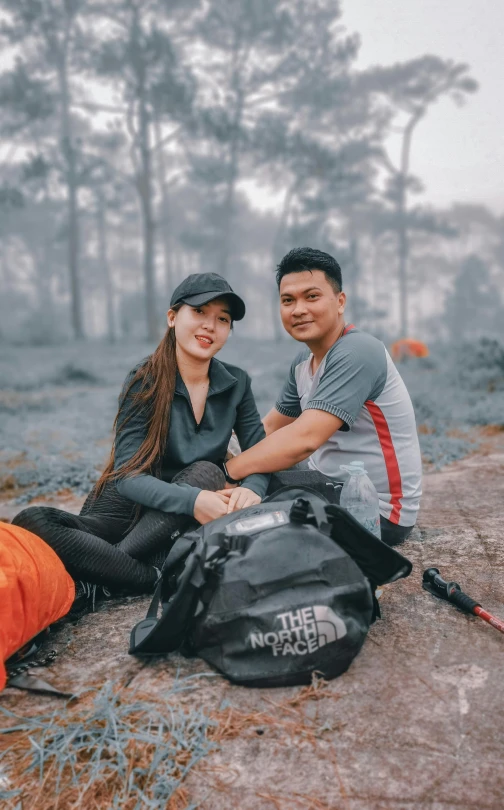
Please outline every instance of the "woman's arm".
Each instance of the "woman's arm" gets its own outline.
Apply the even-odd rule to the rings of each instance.
[[[195,501],[202,490],[185,483],[173,484],[165,482],[151,475],[142,474],[118,479],[116,486],[119,493],[133,501],[146,507],[169,513],[189,515],[194,515]]]
[[[147,507],[169,513],[193,515],[196,498],[202,490],[185,483],[167,483],[149,474],[143,473],[118,478],[116,485],[118,492],[133,501]],[[135,402],[134,398],[141,388],[141,382],[137,381],[125,397],[124,395],[137,369],[128,375],[120,397],[119,415],[115,440],[114,469],[118,472],[136,454],[146,437],[150,410],[147,404]]]

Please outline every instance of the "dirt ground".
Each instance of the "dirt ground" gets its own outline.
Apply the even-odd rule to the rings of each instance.
[[[198,691],[185,698],[213,713],[221,725],[219,750],[190,772],[186,783],[187,805],[209,810],[449,810],[501,810],[504,806],[504,637],[487,624],[429,596],[421,587],[422,570],[434,564],[446,579],[455,579],[490,611],[504,617],[504,547],[502,542],[504,489],[504,441],[502,435],[491,438],[481,452],[425,476],[420,523],[402,550],[415,564],[410,578],[386,587],[380,601],[384,618],[373,626],[363,649],[346,674],[310,695],[297,689],[253,690],[231,686],[219,677],[202,678]],[[165,692],[176,676],[209,672],[206,664],[176,656],[146,664],[127,655],[128,634],[133,624],[145,614],[147,600],[139,599],[113,604],[62,629],[54,640],[60,654],[50,667],[36,671],[61,689],[75,691],[113,679],[122,685],[124,698],[138,689],[153,696]],[[0,698],[0,706],[25,714],[56,707],[58,700],[6,689]],[[0,512],[5,516],[11,507],[5,501]]]

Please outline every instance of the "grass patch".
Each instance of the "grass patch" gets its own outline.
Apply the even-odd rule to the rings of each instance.
[[[127,701],[122,691],[109,682],[100,689],[81,698],[76,708],[71,701],[51,714],[29,717],[20,717],[0,706],[0,712],[11,727],[0,730],[0,762],[5,774],[0,784],[0,805],[27,810],[71,810],[79,808],[120,808],[126,810],[145,808],[169,810],[190,810],[181,784],[191,769],[217,745],[209,732],[216,723],[203,710],[180,705],[180,694],[196,689],[195,678],[187,678],[176,682],[162,699],[156,700],[140,694]]]
[[[310,744],[325,756],[318,743],[326,733],[334,730],[317,710],[306,712],[306,704],[326,698],[339,699],[339,694],[329,691],[327,682],[315,676],[311,685],[297,690],[293,696],[279,701],[264,697],[268,710],[247,712],[225,702],[216,710],[203,709],[184,696],[197,691],[202,675],[179,679],[159,697],[127,690],[109,682],[97,690],[90,690],[50,714],[31,717],[20,716],[0,706],[5,726],[0,732],[0,807],[16,810],[196,810],[183,781],[197,767],[205,791],[225,792],[233,786],[233,769],[212,768],[202,762],[206,756],[236,737],[281,735],[289,746]],[[264,795],[257,791],[257,796],[277,807],[297,807],[301,796]],[[326,807],[322,799],[312,796],[307,807],[319,810]]]

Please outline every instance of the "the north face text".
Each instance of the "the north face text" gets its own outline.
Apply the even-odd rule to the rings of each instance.
[[[250,633],[249,639],[252,649],[270,647],[274,656],[283,655],[304,655],[312,653],[324,646],[346,635],[347,631],[345,624],[328,606],[312,606],[277,614],[272,625],[277,629],[265,633],[255,632]]]

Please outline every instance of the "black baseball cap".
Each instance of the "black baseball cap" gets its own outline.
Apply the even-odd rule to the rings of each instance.
[[[246,311],[244,302],[232,289],[228,282],[222,277],[215,273],[196,273],[188,276],[177,286],[171,297],[170,308],[183,303],[194,307],[206,304],[213,300],[224,297],[230,302],[230,313],[233,320],[237,321],[243,319]]]

